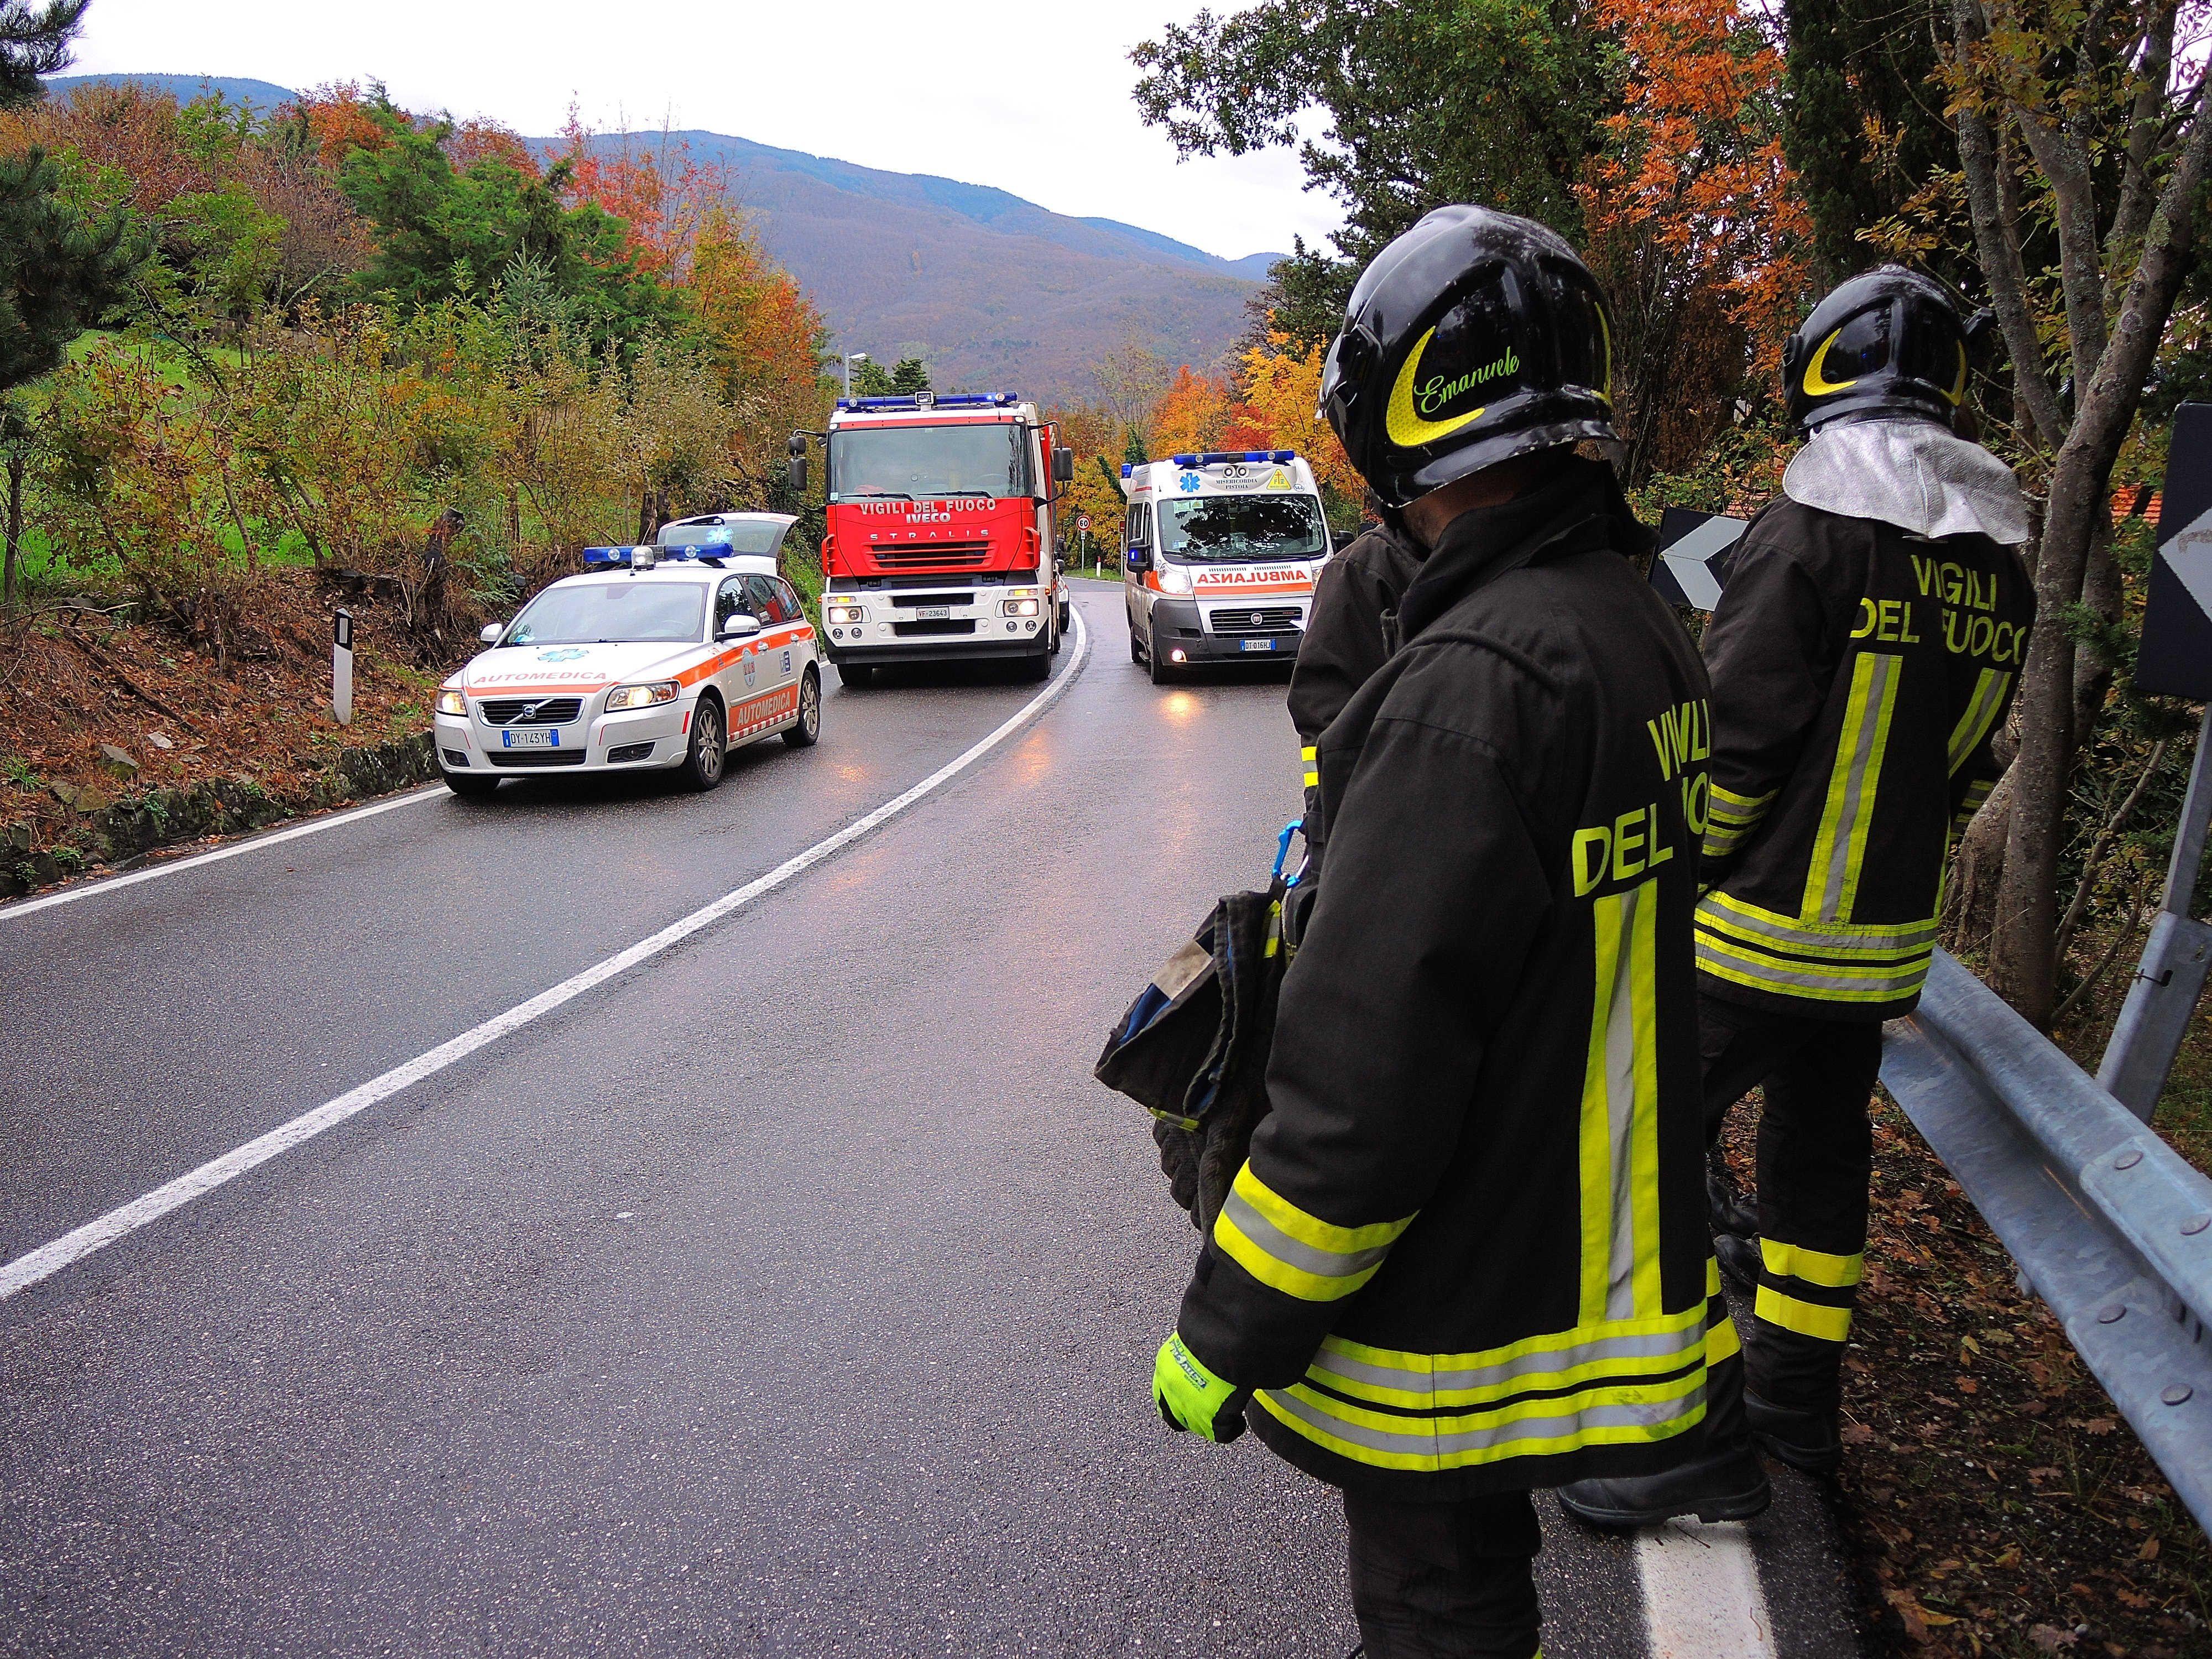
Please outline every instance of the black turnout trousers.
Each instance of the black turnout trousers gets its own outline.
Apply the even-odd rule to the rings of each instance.
[[[1871,1166],[1870,1097],[1880,1068],[1881,1027],[1878,1022],[1827,1019],[1767,1012],[1707,994],[1699,999],[1699,1036],[1708,1140],[1717,1139],[1727,1111],[1753,1087],[1764,1085],[1765,1103],[1757,1133],[1757,1199],[1761,1257],[1753,1331],[1744,1347],[1747,1386],[1770,1403],[1795,1410],[1826,1412],[1839,1403],[1841,1363],[1863,1267]]]
[[[1540,1609],[1532,1567],[1541,1540],[1534,1505],[1527,1492],[1509,1492],[1443,1503],[1408,1502],[1347,1490],[1344,1495],[1348,1535],[1350,1589],[1366,1659],[1532,1659],[1539,1652]]]

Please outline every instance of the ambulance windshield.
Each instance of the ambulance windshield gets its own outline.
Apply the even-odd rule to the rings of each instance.
[[[998,498],[1026,496],[1031,494],[1022,440],[1025,428],[1012,422],[933,425],[901,424],[872,428],[846,428],[835,431],[829,443],[830,500],[844,501],[884,498],[921,501],[965,495]]]
[[[1171,559],[1184,562],[1252,562],[1319,557],[1329,550],[1319,501],[1310,495],[1243,495],[1183,497],[1161,501],[1161,550]]]

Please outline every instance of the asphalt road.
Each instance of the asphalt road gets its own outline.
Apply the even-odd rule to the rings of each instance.
[[[1154,689],[1127,659],[1117,596],[1089,591],[1090,658],[1036,722],[879,830],[664,955],[0,1304],[0,1651],[13,1654],[1323,1655],[1353,1645],[1333,1498],[1249,1441],[1217,1449],[1164,1432],[1146,1383],[1196,1242],[1158,1176],[1143,1114],[1088,1077],[1108,1023],[1217,894],[1261,879],[1298,786],[1279,675]],[[9,1260],[520,1001],[770,869],[934,771],[1036,695],[989,674],[944,674],[827,700],[820,747],[745,750],[714,795],[538,780],[477,805],[443,797],[0,923],[0,1260]],[[1637,1548],[1547,1516],[1543,1571],[1553,1659],[1650,1654]],[[1796,1485],[1751,1534],[1779,1655],[1826,1659],[1852,1652],[1814,1496]]]

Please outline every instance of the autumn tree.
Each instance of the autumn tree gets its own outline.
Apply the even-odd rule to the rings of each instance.
[[[1229,384],[1219,377],[1198,373],[1187,364],[1182,365],[1151,411],[1150,429],[1152,444],[1161,455],[1219,449],[1234,413],[1234,395]]]
[[[2121,589],[2110,550],[2110,483],[2183,284],[2202,258],[2199,219],[2212,151],[2202,54],[2181,50],[2179,0],[2128,0],[2085,9],[2052,9],[2025,0],[1950,0],[1952,33],[1945,67],[1978,261],[2011,360],[2014,445],[2032,478],[2047,479],[2041,534],[2033,561],[2039,613],[2016,702],[2019,749],[2009,772],[1969,834],[1963,883],[1987,889],[1991,983],[2030,1020],[2048,1022],[2057,996],[2057,872],[2074,769],[2103,709],[2110,668],[2077,646],[2077,633],[2116,614]],[[2047,233],[2056,259],[2033,257],[2036,238]],[[1986,872],[2001,848],[2002,873],[1992,884]]]
[[[1240,396],[1227,439],[1231,447],[1291,448],[1309,463],[1320,485],[1340,499],[1358,502],[1365,488],[1334,431],[1318,412],[1319,390],[1325,356],[1318,343],[1300,348],[1285,334],[1277,333],[1265,347],[1255,346],[1247,350],[1240,368]]]
[[[1142,75],[1134,93],[1142,118],[1164,130],[1183,155],[1234,155],[1294,145],[1310,184],[1340,202],[1346,219],[1334,254],[1299,245],[1274,273],[1285,293],[1274,320],[1302,344],[1325,341],[1336,329],[1353,276],[1376,251],[1434,207],[1455,201],[1478,202],[1534,218],[1578,238],[1583,206],[1573,190],[1610,103],[1610,53],[1603,35],[1586,24],[1589,0],[1267,0],[1224,16],[1201,10],[1188,25],[1172,25],[1131,53]],[[1317,110],[1326,123],[1318,138],[1304,137],[1299,118]]]

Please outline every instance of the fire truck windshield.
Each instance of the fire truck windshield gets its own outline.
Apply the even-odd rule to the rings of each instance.
[[[1022,425],[1000,422],[842,428],[833,433],[829,443],[829,499],[832,501],[886,498],[922,500],[962,495],[1019,498],[1031,495]]]
[[[1277,561],[1321,556],[1328,548],[1318,500],[1308,495],[1197,496],[1161,501],[1161,549],[1170,559],[1183,562]]]

